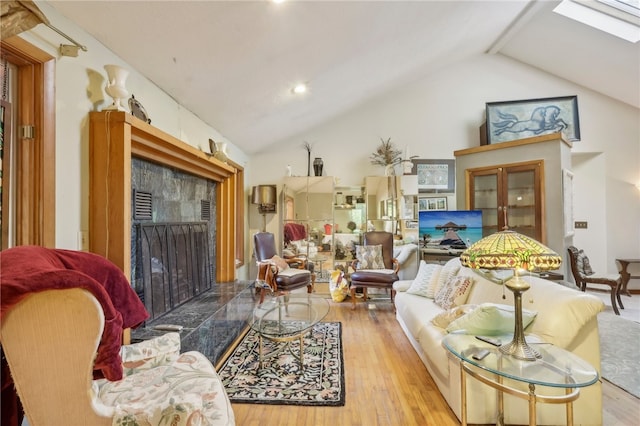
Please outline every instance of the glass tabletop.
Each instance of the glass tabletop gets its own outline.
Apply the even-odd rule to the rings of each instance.
[[[328,300],[324,298],[309,294],[290,294],[273,297],[256,306],[253,313],[252,328],[264,337],[279,339],[303,334],[325,318],[329,311],[330,307]]]
[[[472,335],[450,334],[443,339],[443,346],[457,357],[467,363],[494,374],[507,378],[532,384],[553,387],[567,388],[586,387],[596,382],[599,376],[595,368],[585,361],[572,353],[551,344],[545,343],[534,337],[528,336],[526,338],[528,344],[543,356],[533,361],[521,360],[502,353],[497,347],[479,340]],[[490,353],[481,360],[476,360],[472,356],[482,349],[487,349]],[[503,336],[491,336],[498,339],[503,343],[509,343],[512,339],[512,334]]]

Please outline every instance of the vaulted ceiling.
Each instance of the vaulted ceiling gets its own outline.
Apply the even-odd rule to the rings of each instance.
[[[248,154],[259,152],[277,141],[302,133],[384,93],[401,87],[455,61],[483,53],[502,54],[636,107],[640,109],[640,43],[630,43],[553,13],[557,1],[476,1],[290,1],[279,4],[263,1],[55,1],[47,2],[156,84],[178,102],[217,130]],[[290,90],[298,82],[307,83],[310,91],[300,97]]]

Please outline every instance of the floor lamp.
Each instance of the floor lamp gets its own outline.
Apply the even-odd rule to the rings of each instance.
[[[530,288],[530,284],[519,275],[519,270],[538,271],[559,269],[562,259],[559,255],[544,245],[529,237],[507,229],[484,238],[473,244],[460,255],[461,264],[468,267],[478,269],[514,269],[514,277],[505,282],[505,286],[514,293],[515,323],[513,341],[499,347],[501,352],[523,360],[533,360],[540,358],[540,354],[525,342],[522,318],[522,294]]]
[[[259,185],[253,187],[252,190],[251,202],[258,206],[258,211],[263,217],[263,223],[262,232],[266,232],[266,213],[276,213],[277,197],[276,185]]]

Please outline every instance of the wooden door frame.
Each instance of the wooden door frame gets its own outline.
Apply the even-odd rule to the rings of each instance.
[[[36,245],[48,247],[55,247],[55,58],[17,36],[0,41],[0,52],[8,61],[18,67],[18,106],[14,112],[17,116],[16,141],[16,204],[16,222],[15,245]],[[19,128],[28,124],[35,128],[34,136],[31,140],[23,138]]]

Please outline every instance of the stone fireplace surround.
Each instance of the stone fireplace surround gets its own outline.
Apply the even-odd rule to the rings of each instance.
[[[89,174],[89,243],[90,251],[104,256],[120,267],[127,277],[131,277],[132,223],[132,158],[140,159],[216,182],[216,204],[228,207],[216,210],[215,224],[218,229],[215,247],[219,247],[215,258],[217,283],[209,290],[154,321],[155,326],[159,323],[182,326],[181,337],[183,350],[198,350],[206,355],[213,363],[217,363],[227,347],[244,330],[255,303],[251,281],[229,282],[223,280],[230,275],[228,271],[234,272],[235,250],[224,245],[232,240],[233,229],[225,224],[232,223],[234,214],[232,200],[235,195],[235,168],[207,155],[187,144],[124,112],[90,112]],[[166,332],[155,330],[151,327],[142,327],[132,332],[132,341],[144,339]]]

